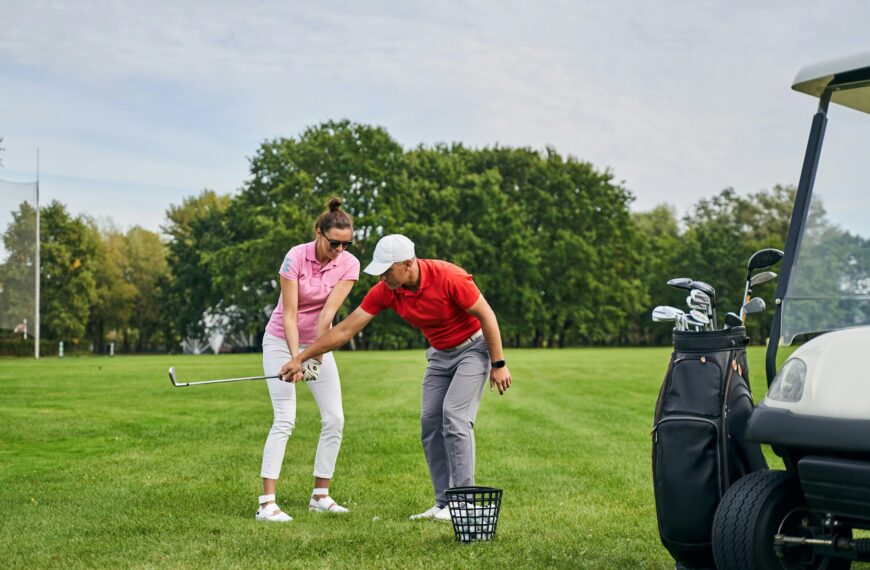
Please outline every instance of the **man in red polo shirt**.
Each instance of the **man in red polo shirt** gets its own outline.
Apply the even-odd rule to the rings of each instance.
[[[421,330],[431,345],[426,354],[429,363],[424,376],[421,419],[421,436],[435,495],[435,505],[425,512],[409,517],[413,520],[432,518],[444,521],[451,521],[445,493],[446,488],[473,485],[475,452],[473,427],[487,378],[491,389],[498,388],[501,395],[511,386],[511,377],[504,359],[501,338],[496,316],[468,273],[447,261],[416,259],[413,242],[403,235],[393,234],[381,238],[376,246],[373,260],[363,271],[381,278],[369,291],[358,308],[338,325],[320,337],[305,350],[304,354],[321,354],[342,346],[361,330],[383,309],[392,309],[407,322]],[[301,379],[301,364],[307,357],[301,353],[282,367],[281,374],[285,380],[295,382]]]

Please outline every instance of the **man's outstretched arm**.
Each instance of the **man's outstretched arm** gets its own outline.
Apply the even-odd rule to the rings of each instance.
[[[294,358],[283,365],[280,374],[284,381],[296,382],[302,379],[301,364],[312,355],[319,355],[343,346],[369,323],[375,316],[358,307],[353,313],[334,327],[319,337],[309,346]]]

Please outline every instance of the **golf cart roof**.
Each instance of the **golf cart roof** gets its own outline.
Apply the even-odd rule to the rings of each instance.
[[[799,71],[793,82],[792,89],[817,97],[821,97],[826,88],[831,87],[833,91],[831,101],[838,104],[870,114],[870,89],[848,89],[862,84],[870,84],[870,52],[866,52],[822,62],[806,66]]]

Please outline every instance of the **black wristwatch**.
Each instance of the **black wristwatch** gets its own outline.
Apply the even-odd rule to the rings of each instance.
[[[506,365],[506,361],[502,359],[502,360],[495,361],[491,363],[492,368],[504,368]]]

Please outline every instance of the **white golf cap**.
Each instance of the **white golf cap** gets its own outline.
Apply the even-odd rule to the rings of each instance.
[[[367,274],[378,276],[388,270],[393,263],[405,261],[415,257],[414,243],[409,239],[403,235],[397,234],[391,234],[381,238],[376,245],[374,252],[372,261],[364,270]]]

